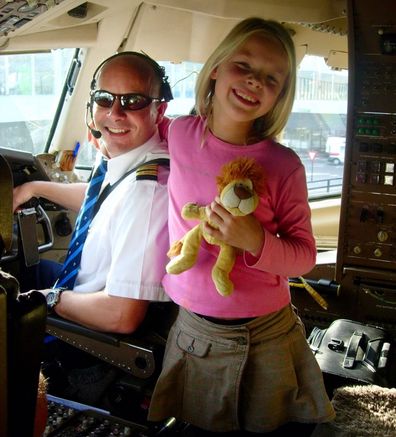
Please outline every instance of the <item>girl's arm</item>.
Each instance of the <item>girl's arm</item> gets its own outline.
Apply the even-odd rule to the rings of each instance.
[[[312,270],[316,262],[316,245],[312,230],[311,213],[308,201],[307,187],[304,167],[301,165],[290,174],[282,187],[276,200],[274,213],[277,220],[276,232],[263,229],[265,236],[262,250],[258,259],[245,252],[245,262],[250,266],[279,275],[290,276],[300,276]]]

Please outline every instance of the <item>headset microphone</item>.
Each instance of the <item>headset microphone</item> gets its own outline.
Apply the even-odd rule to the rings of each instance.
[[[88,126],[90,130],[90,131],[94,138],[98,139],[101,138],[102,135],[100,131],[94,129]]]

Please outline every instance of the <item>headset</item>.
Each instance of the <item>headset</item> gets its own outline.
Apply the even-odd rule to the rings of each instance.
[[[87,103],[86,114],[86,124],[94,137],[94,138],[98,139],[102,136],[101,132],[91,127],[88,122],[87,117],[89,112],[92,121],[93,119],[93,92],[95,91],[97,84],[97,79],[101,70],[107,63],[116,58],[123,56],[133,56],[145,60],[147,64],[151,67],[154,73],[161,83],[160,90],[160,98],[162,102],[168,102],[173,99],[172,91],[165,72],[165,68],[159,65],[154,59],[143,53],[132,51],[125,51],[113,55],[102,61],[96,69],[93,75],[90,86],[90,99]]]

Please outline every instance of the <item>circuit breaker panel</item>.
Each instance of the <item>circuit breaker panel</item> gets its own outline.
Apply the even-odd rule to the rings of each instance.
[[[336,271],[336,279],[341,285],[341,293],[346,293],[354,309],[351,315],[363,321],[374,322],[396,329],[396,3],[392,0],[381,0],[375,4],[367,0],[348,0],[349,89],[348,104],[348,116],[343,191]]]

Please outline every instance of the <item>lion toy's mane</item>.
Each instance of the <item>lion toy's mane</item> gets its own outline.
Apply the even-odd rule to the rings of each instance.
[[[265,179],[262,167],[258,165],[254,159],[244,157],[230,162],[224,165],[220,175],[216,179],[218,192],[220,195],[225,186],[234,180],[241,179],[249,179],[252,181],[255,192],[260,195],[265,192]]]

